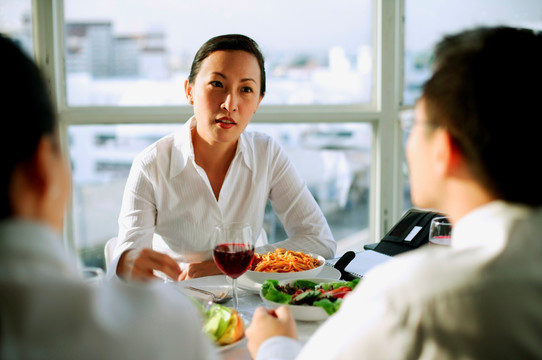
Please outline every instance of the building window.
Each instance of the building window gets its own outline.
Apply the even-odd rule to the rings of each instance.
[[[68,106],[141,106],[186,105],[184,94],[184,83],[196,51],[208,38],[225,33],[244,33],[258,42],[266,59],[267,94],[262,104],[276,105],[347,104],[369,103],[372,99],[373,74],[372,25],[372,0],[342,0],[337,2],[306,0],[290,1],[286,0],[242,2],[230,0],[205,0],[205,2],[153,0],[151,8],[146,1],[134,1],[130,3],[130,11],[126,11],[124,2],[119,0],[98,0],[92,1],[64,0],[65,26],[65,70]]]
[[[360,247],[369,240],[369,202],[373,127],[370,123],[349,123],[353,107],[372,107],[375,102],[375,88],[373,0],[343,0],[336,2],[317,0],[240,2],[235,0],[176,1],[154,0],[151,9],[147,1],[132,1],[128,13],[120,0],[97,0],[88,3],[75,0],[64,0],[64,53],[65,105],[74,180],[72,230],[75,245],[87,265],[99,265],[104,242],[118,233],[117,221],[124,186],[133,157],[152,142],[173,131],[187,120],[191,111],[184,94],[184,83],[196,50],[212,36],[229,33],[245,34],[257,41],[265,57],[267,81],[267,91],[257,115],[266,123],[252,121],[248,128],[266,132],[282,143],[327,217],[336,240]],[[271,241],[283,240],[287,236],[269,206],[265,226]],[[137,124],[99,125],[105,121],[114,124],[118,113],[133,120],[134,106],[151,112],[149,116],[137,114]],[[170,125],[158,124],[164,120],[153,116],[152,107],[157,115],[173,108],[178,115],[167,115]],[[311,117],[325,107],[329,108],[316,121]],[[104,108],[111,112],[109,118],[97,115]],[[306,166],[316,159],[320,168]],[[77,119],[83,119],[85,125],[78,125]]]

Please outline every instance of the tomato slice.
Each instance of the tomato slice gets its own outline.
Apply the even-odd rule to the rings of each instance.
[[[351,287],[343,286],[336,289],[330,290],[324,293],[327,294],[331,295],[334,297],[338,298],[342,298],[348,293],[352,291]]]

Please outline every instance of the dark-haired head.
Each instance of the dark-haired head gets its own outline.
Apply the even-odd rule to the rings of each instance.
[[[542,189],[535,174],[539,163],[536,159],[540,151],[540,142],[542,131],[542,108],[540,104],[542,97],[542,35],[531,30],[506,27],[484,27],[466,31],[445,38],[437,45],[435,53],[435,72],[424,86],[423,95],[426,105],[428,121],[445,128],[464,157],[477,181],[497,198],[508,201],[536,205],[542,204]]]
[[[238,34],[229,34],[213,37],[204,43],[197,52],[192,63],[191,69],[188,80],[191,84],[193,84],[200,70],[202,62],[213,52],[222,50],[227,51],[239,50],[247,52],[253,55],[256,59],[260,68],[260,81],[261,79],[260,95],[264,97],[266,89],[266,79],[264,63],[264,58],[257,43],[247,36]]]
[[[36,151],[38,145],[43,136],[47,135],[56,139],[56,130],[57,124],[54,110],[43,79],[39,70],[32,60],[22,51],[18,45],[0,33],[0,71],[2,71],[2,84],[0,92],[0,100],[3,113],[3,123],[5,134],[5,141],[0,142],[0,153],[4,155],[0,180],[0,219],[11,217],[13,210],[10,201],[9,188],[14,170],[18,165],[31,161]]]

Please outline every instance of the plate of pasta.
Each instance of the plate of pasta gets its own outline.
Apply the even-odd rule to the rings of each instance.
[[[295,251],[279,248],[265,254],[255,254],[252,265],[249,269],[243,276],[257,283],[261,284],[269,279],[279,280],[284,280],[306,278],[313,278],[318,276],[324,267],[325,263],[325,259],[320,255],[309,253],[304,253],[300,251]]]

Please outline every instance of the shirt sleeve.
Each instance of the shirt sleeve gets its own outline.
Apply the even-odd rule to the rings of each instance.
[[[336,244],[328,224],[320,208],[293,164],[284,151],[278,144],[274,143],[274,156],[270,164],[271,171],[270,188],[270,200],[274,210],[282,223],[288,236],[286,240],[262,247],[263,251],[271,251],[278,246],[299,251],[316,253],[326,258],[331,258],[335,256]]]
[[[301,344],[297,341],[288,337],[278,336],[267,339],[262,345],[261,345],[255,360],[282,360],[295,359],[301,348]]]
[[[113,257],[119,257],[126,250],[130,248],[136,248],[151,247],[156,221],[157,208],[155,199],[154,186],[140,154],[134,161],[128,177],[124,192],[119,218],[119,231],[117,245]]]

